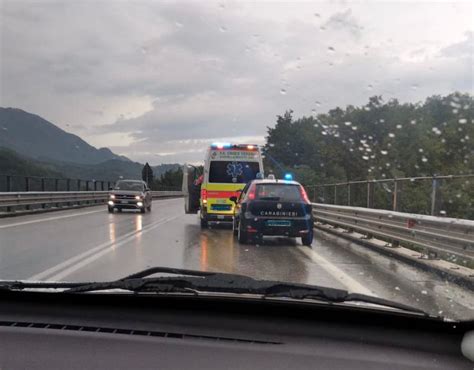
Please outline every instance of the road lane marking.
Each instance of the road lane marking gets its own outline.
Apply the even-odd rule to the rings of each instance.
[[[144,227],[140,230],[133,230],[112,241],[108,241],[58,264],[44,271],[30,277],[28,280],[48,280],[53,281],[58,280],[66,276],[71,274],[91,262],[97,259],[134,239],[138,234],[142,235],[163,224],[173,220],[181,216],[181,214],[173,217],[158,220]]]
[[[106,212],[106,208],[87,212],[82,212],[73,214],[69,214],[51,217],[43,218],[32,220],[13,223],[2,225],[0,225],[0,229],[25,225],[37,223],[42,222],[52,221],[60,219],[68,218],[86,215],[102,212]],[[170,199],[154,200],[161,203],[167,203],[178,199],[173,198]],[[104,205],[99,205],[102,207]],[[66,209],[63,211],[67,211]]]
[[[73,214],[62,215],[53,217],[43,218],[38,219],[13,223],[4,225],[0,225],[0,229],[11,227],[19,226],[36,223],[50,221],[61,219],[68,218],[85,215],[102,212],[104,212],[104,209],[100,209],[102,210],[97,210],[93,211],[77,213]]]
[[[373,296],[377,296],[376,294],[357,281],[349,275],[332,263],[317,253],[309,247],[305,247],[299,246],[298,250],[317,264],[338,281],[350,292],[364,294]]]

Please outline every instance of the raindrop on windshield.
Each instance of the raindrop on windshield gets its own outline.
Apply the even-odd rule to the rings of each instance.
[[[314,13],[314,16],[318,18],[319,18],[322,16],[318,13]]]
[[[327,135],[327,132],[326,131],[322,131],[321,134],[325,136]]]
[[[311,110],[312,114],[316,114],[316,109],[313,109]]]
[[[357,130],[357,126],[352,126],[352,130],[355,130],[353,131]]]
[[[330,52],[335,52],[335,51],[334,47],[330,46],[328,48],[329,53]]]
[[[175,22],[176,27],[180,27],[179,28],[183,27],[183,24],[179,22]]]
[[[428,293],[426,290],[422,290],[421,292],[423,295],[427,295]]]
[[[280,92],[280,94],[285,95],[287,94],[287,91],[285,89],[281,89]]]
[[[351,122],[350,121],[346,121],[344,124],[346,125],[344,126],[350,126],[351,124]]]
[[[418,151],[421,153],[423,153],[424,150],[421,148],[420,147]]]
[[[428,162],[428,160],[424,155],[421,160],[423,160],[421,161],[425,163]]]
[[[409,122],[413,125],[416,125],[416,120],[411,120],[411,122]]]
[[[403,125],[400,124],[396,125],[396,127],[397,129],[401,129],[403,127],[401,126]]]
[[[436,134],[437,135],[441,135],[442,132],[437,127],[433,127],[432,130],[432,132]]]
[[[372,90],[373,89],[373,85],[371,84],[370,84],[366,87],[370,90]]]
[[[228,29],[224,26],[222,26],[218,29],[222,32],[226,32],[227,30]]]
[[[394,138],[395,136],[395,134],[394,133],[390,133],[387,135],[391,138]]]
[[[381,150],[380,153],[383,155],[387,155],[388,153],[389,152],[385,150]]]
[[[461,124],[466,124],[467,123],[467,119],[463,118],[462,118],[457,121]]]
[[[397,285],[395,288],[395,290],[400,291],[400,289]]]
[[[361,157],[365,160],[369,160],[369,157],[367,156],[363,156]]]

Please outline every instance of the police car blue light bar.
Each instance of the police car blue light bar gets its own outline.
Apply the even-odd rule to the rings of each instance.
[[[214,148],[221,149],[226,148],[230,148],[231,146],[231,144],[230,143],[226,143],[216,142],[218,143],[214,143],[210,145]]]
[[[284,175],[284,179],[289,181],[293,180],[293,178],[292,174],[288,173]]]

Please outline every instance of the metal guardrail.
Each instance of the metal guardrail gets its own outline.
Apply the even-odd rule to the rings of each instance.
[[[434,216],[445,215],[447,211],[443,209],[442,203],[449,208],[454,208],[445,202],[443,194],[450,183],[459,194],[466,192],[474,178],[474,174],[466,174],[462,175],[449,175],[414,177],[405,177],[385,179],[373,179],[322,184],[313,184],[305,186],[313,201],[328,204],[354,206],[365,206],[369,208],[382,208],[400,212],[410,212],[430,214]],[[422,197],[424,206],[413,209],[413,205],[405,198],[414,198],[410,194],[413,190]],[[460,214],[469,213],[467,204],[458,205]],[[453,201],[448,199],[448,203]]]
[[[0,209],[7,213],[12,213],[19,210],[24,210],[59,209],[65,209],[65,208],[98,204],[105,203],[108,199],[109,191],[86,191],[72,192],[68,192],[0,192]],[[182,196],[182,192],[178,191],[152,191],[153,198],[176,197]]]
[[[354,231],[364,234],[369,238],[376,237],[389,241],[395,247],[402,243],[407,243],[423,248],[428,256],[435,257],[440,255],[471,260],[474,259],[474,221],[430,216],[357,207],[342,206],[313,203],[313,213],[315,221],[345,229],[350,232]]]

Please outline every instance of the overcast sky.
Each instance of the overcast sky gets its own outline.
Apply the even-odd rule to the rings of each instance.
[[[38,114],[98,147],[105,146],[134,160],[154,164],[202,160],[205,147],[212,141],[223,141],[263,143],[267,126],[274,125],[276,115],[293,108],[296,116],[316,114],[338,106],[364,104],[371,95],[416,102],[434,94],[447,94],[454,91],[473,93],[473,2],[309,2],[291,3],[115,1],[0,1],[0,71],[0,106],[20,108]]]

